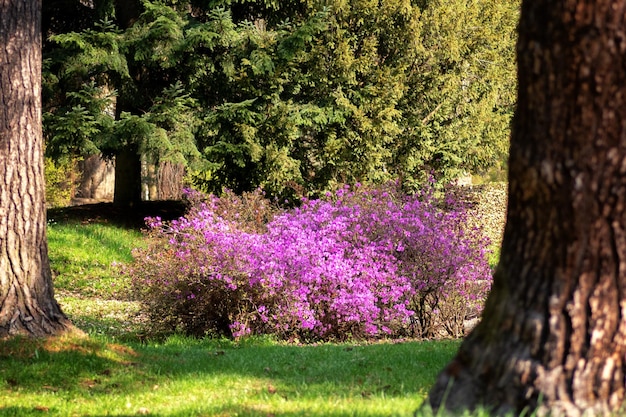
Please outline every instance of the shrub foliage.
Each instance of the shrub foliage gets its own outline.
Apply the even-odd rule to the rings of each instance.
[[[412,196],[403,195],[396,183],[374,189],[357,185],[353,187],[346,186],[317,200],[304,199],[296,209],[277,211],[258,191],[238,197],[230,192],[221,198],[190,192],[190,210],[186,216],[165,225],[159,218],[149,219],[152,244],[136,251],[137,261],[130,272],[135,293],[144,303],[151,318],[151,330],[159,332],[182,332],[193,335],[220,334],[237,337],[249,334],[273,334],[282,339],[319,340],[363,339],[403,336],[434,337],[462,335],[464,319],[469,311],[479,309],[491,281],[486,250],[488,242],[477,229],[467,229],[467,212],[462,205],[436,198],[430,192]]]

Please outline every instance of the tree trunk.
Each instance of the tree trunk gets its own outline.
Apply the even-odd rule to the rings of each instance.
[[[139,152],[137,144],[129,143],[116,152],[115,171],[115,179],[114,204],[123,207],[131,207],[141,202],[142,198],[142,181],[141,156]],[[132,26],[138,18],[143,10],[142,3],[137,0],[115,0],[114,4],[116,15],[116,22],[121,28],[126,29]],[[118,116],[125,111],[136,114],[136,110],[130,101],[125,100],[123,96],[118,96],[116,104],[116,112]]]
[[[47,251],[45,199],[41,120],[41,4],[39,0],[0,0],[0,103],[0,338],[18,334],[41,336],[57,334],[73,328],[54,298],[51,273]]]
[[[522,6],[518,45],[519,85],[517,111],[514,120],[510,156],[509,210],[500,260],[481,323],[463,343],[457,355],[440,375],[427,400],[433,408],[468,409],[485,406],[499,413],[538,409],[540,413],[573,416],[614,412],[623,407],[626,342],[626,0],[597,0],[592,2],[580,0],[526,0]]]
[[[120,206],[131,207],[141,202],[141,193],[142,189],[141,174],[141,159],[136,145],[129,144],[117,152],[115,163],[115,177],[114,204]]]
[[[183,196],[185,169],[184,165],[178,163],[168,162],[160,162],[157,168],[156,178],[157,188],[157,200],[180,200]]]
[[[79,199],[100,200],[105,200],[110,201],[113,199],[115,174],[114,176],[115,165],[112,161],[105,159],[99,155],[91,155],[78,162],[78,169],[81,174],[80,180],[77,186],[75,197]]]

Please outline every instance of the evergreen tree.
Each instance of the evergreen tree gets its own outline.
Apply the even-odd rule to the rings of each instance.
[[[47,129],[50,152],[91,151],[95,148],[117,157],[117,163],[126,166],[122,187],[131,186],[119,200],[131,200],[138,194],[139,156],[146,153],[151,160],[169,159],[187,163],[195,183],[218,194],[225,186],[239,192],[262,186],[272,195],[283,196],[295,193],[315,194],[347,181],[377,182],[400,177],[412,186],[433,169],[448,181],[462,171],[482,170],[504,158],[514,89],[513,39],[517,5],[501,0],[428,1],[413,5],[409,0],[297,1],[147,1],[110,4],[98,26],[51,36],[56,46],[48,48],[48,89],[57,100],[48,100]],[[96,104],[108,96],[102,92],[115,92],[115,116],[112,121],[100,115]]]
[[[415,48],[407,75],[406,89],[400,105],[404,121],[404,128],[396,143],[393,167],[406,181],[419,183],[424,176],[433,173],[447,182],[467,173],[481,173],[507,159],[510,123],[514,108],[516,87],[515,80],[515,30],[520,2],[504,0],[431,0],[421,5],[419,45]]]
[[[104,20],[95,22],[92,28],[76,32],[52,34],[50,39],[58,45],[54,48],[48,48],[50,90],[46,116],[46,129],[48,141],[48,152],[52,155],[71,153],[78,154],[92,154],[97,152],[116,157],[116,203],[130,204],[139,200],[141,189],[141,156],[155,161],[162,160],[190,163],[195,161],[199,155],[195,145],[194,132],[197,124],[191,115],[195,112],[195,103],[182,87],[175,66],[174,51],[181,40],[182,28],[187,25],[184,14],[169,6],[144,2],[141,9],[135,8],[132,3],[116,4],[115,13],[112,5],[104,14]],[[133,12],[140,10],[140,14],[134,17]]]

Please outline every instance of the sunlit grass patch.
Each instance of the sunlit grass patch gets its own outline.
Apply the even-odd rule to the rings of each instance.
[[[146,318],[139,303],[134,301],[110,299],[97,297],[84,297],[76,293],[69,293],[65,291],[57,291],[56,297],[64,312],[77,327],[91,335],[95,335],[124,340],[136,340],[138,336],[142,334]]]
[[[142,236],[140,232],[104,224],[87,224],[71,223],[57,224],[51,218],[48,229],[49,254],[54,274],[54,284],[57,289],[104,297],[125,293],[127,279],[120,271],[120,266],[133,261],[132,249],[143,244]]]
[[[4,399],[0,409],[0,416],[27,415],[80,416],[124,415],[193,416],[271,416],[373,416],[410,415],[422,402],[439,369],[443,367],[458,347],[458,342],[453,341],[358,344],[327,344],[300,346],[277,343],[267,339],[250,339],[237,342],[226,340],[200,340],[174,336],[160,343],[122,345],[111,343],[101,338],[62,338],[47,342],[18,339],[0,342],[0,397]]]

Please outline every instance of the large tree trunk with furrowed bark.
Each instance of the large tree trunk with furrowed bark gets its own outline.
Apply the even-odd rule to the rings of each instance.
[[[41,38],[40,13],[41,5],[39,0],[0,0],[0,338],[18,334],[45,336],[62,333],[73,328],[61,311],[53,295],[52,280],[47,251],[41,118]]]
[[[528,0],[523,2],[518,41],[519,86],[517,111],[514,120],[510,157],[509,186],[509,208],[500,262],[481,323],[465,340],[457,355],[440,375],[429,396],[430,406],[457,410],[486,406],[499,413],[538,409],[541,414],[574,416],[615,412],[623,406],[625,393],[626,303],[626,0]]]

